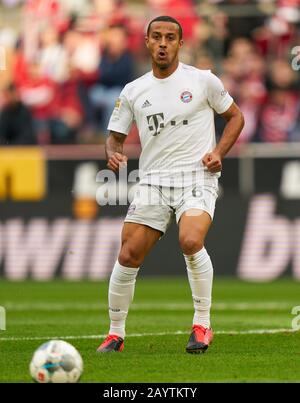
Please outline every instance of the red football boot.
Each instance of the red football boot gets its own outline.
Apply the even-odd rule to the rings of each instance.
[[[116,335],[110,334],[112,335],[108,335],[101,345],[98,347],[97,352],[103,353],[110,352],[121,352],[124,348],[124,340],[120,337]]]
[[[213,332],[211,328],[204,328],[203,326],[199,325],[194,325],[186,348],[186,352],[191,353],[204,353],[212,342],[213,338]]]

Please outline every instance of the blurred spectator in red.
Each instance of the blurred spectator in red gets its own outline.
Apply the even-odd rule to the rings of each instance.
[[[125,17],[124,2],[119,0],[93,0],[95,12],[96,16],[97,14],[101,19],[102,27],[107,27],[113,22],[117,22],[121,23]]]
[[[37,60],[29,64],[25,64],[24,75],[20,83],[20,77],[18,77],[18,81],[21,100],[30,108],[34,118],[35,129],[37,134],[37,140],[39,144],[47,144],[51,142],[50,120],[54,118],[56,103],[55,104],[56,96],[56,84],[48,78],[41,75],[40,65]]]
[[[75,29],[71,29],[64,34],[63,39],[63,45],[67,55],[69,66],[71,76],[75,78],[79,79],[85,76],[95,76],[95,74],[98,68],[100,58],[99,45],[99,41],[97,37],[82,33]]]
[[[245,125],[237,143],[245,143],[249,142],[254,141],[257,131],[258,119],[262,104],[263,99],[266,97],[267,93],[264,85],[258,80],[252,79],[254,80],[246,80],[241,83],[239,90],[239,96],[237,101],[245,117]]]
[[[197,30],[200,18],[197,14],[193,0],[147,0],[150,8],[150,19],[157,17],[159,15],[169,15],[178,20],[182,26],[183,30],[184,40],[188,42],[194,41],[197,35]]]
[[[0,113],[0,145],[30,145],[36,143],[34,132],[33,121],[30,111],[21,101],[14,85],[8,85],[2,92],[2,100],[1,98],[2,109]]]
[[[70,80],[62,84],[55,83],[52,79],[43,74],[38,59],[31,63],[26,63],[23,54],[19,50],[15,71],[15,82],[19,89],[21,99],[27,107],[31,110],[34,120],[35,129],[37,137],[38,144],[61,143],[67,143],[75,141],[76,130],[79,128],[81,120],[81,109],[76,92],[76,85],[74,86]]]
[[[90,26],[94,26],[94,31],[105,30],[110,26],[121,25],[127,30],[128,38],[128,47],[131,52],[136,52],[138,57],[143,44],[143,29],[144,25],[142,20],[131,16],[127,9],[127,1],[123,0],[93,0],[94,8],[93,14],[89,17],[87,22]],[[88,29],[87,25],[85,29]]]
[[[32,60],[36,57],[39,47],[39,37],[41,28],[46,25],[55,27],[58,31],[65,30],[68,25],[68,18],[64,13],[60,0],[27,0],[24,5],[24,54],[26,60]]]
[[[300,0],[279,0],[275,14],[265,20],[264,24],[253,32],[253,37],[258,48],[264,56],[282,58],[288,56],[291,47],[298,45],[299,38],[299,34],[297,31],[296,23],[300,21]]]
[[[20,95],[31,111],[33,115],[39,143],[61,143],[73,141],[98,142],[103,140],[95,131],[95,121],[105,133],[108,120],[120,91],[125,84],[133,79],[133,70],[138,69],[138,76],[149,70],[149,61],[144,45],[144,29],[147,22],[158,15],[170,14],[183,24],[185,44],[181,54],[181,61],[203,69],[211,69],[220,75],[226,88],[239,104],[246,117],[246,125],[238,141],[243,143],[251,141],[300,141],[300,119],[299,88],[294,80],[298,73],[292,73],[288,62],[292,58],[291,49],[300,44],[300,0],[256,0],[249,8],[248,0],[149,0],[139,4],[133,13],[128,12],[131,2],[121,0],[2,0],[3,5],[24,4],[24,24],[17,51],[15,47],[17,32],[0,29],[0,46],[4,46],[7,69],[0,74],[0,112],[1,108],[1,89],[13,81],[20,91]],[[237,5],[233,13],[226,13],[227,7],[221,8],[218,4]],[[216,130],[220,135],[224,123],[216,117]],[[204,11],[204,17],[197,15],[196,4]],[[133,131],[130,141],[135,141],[137,133]],[[267,76],[267,62],[271,67]]]
[[[258,116],[262,105],[266,100],[267,92],[265,85],[265,78],[266,68],[264,60],[258,53],[254,46],[248,38],[238,38],[231,42],[227,57],[224,59],[223,68],[224,72],[221,77],[226,88],[234,97],[236,101],[245,115],[245,126],[238,140],[239,143],[251,142],[255,138],[257,127]]]
[[[291,68],[290,64],[284,60],[280,59],[275,61],[271,64],[268,81],[269,94],[266,102],[261,112],[260,121],[260,125],[258,135],[258,140],[265,142],[284,142],[289,141],[291,136],[295,137],[295,126],[299,112],[299,107],[300,101],[299,90],[297,87],[297,76]]]
[[[58,83],[66,81],[69,77],[69,65],[68,56],[66,50],[62,44],[59,39],[59,34],[57,30],[54,26],[49,25],[41,32],[40,37],[39,64],[40,63],[41,74],[46,77]]]
[[[72,83],[73,89],[73,102],[75,101],[77,106],[80,105],[80,110],[82,123],[82,127],[79,134],[78,141],[83,142],[95,142],[95,135],[92,127],[93,117],[93,113],[88,94],[90,86],[96,82],[98,78],[98,69],[100,61],[100,43],[102,35],[92,35],[88,32],[80,32],[75,29],[73,29],[66,32],[63,37],[63,43],[68,59],[70,79],[68,81],[69,87]]]
[[[128,38],[126,30],[121,26],[111,26],[107,31],[104,37],[104,44],[99,67],[99,76],[98,83],[91,88],[90,95],[92,104],[96,109],[100,109],[102,118],[101,127],[103,133],[106,133],[109,120],[116,101],[122,89],[126,84],[134,79],[134,60],[132,55],[128,49]]]

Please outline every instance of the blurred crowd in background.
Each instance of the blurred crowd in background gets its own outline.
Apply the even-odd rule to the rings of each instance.
[[[181,56],[182,61],[202,69],[210,69],[222,79],[226,88],[241,108],[246,118],[246,125],[239,139],[239,143],[260,142],[285,142],[300,141],[300,71],[291,66],[297,67],[297,54],[293,54],[293,49],[300,46],[300,0],[147,0],[143,1],[117,0],[26,0],[0,0],[0,50],[5,48],[5,68],[0,71],[0,145],[33,144],[97,144],[105,141],[107,123],[117,98],[124,85],[147,71],[151,70],[151,64],[143,42],[148,21],[159,15],[170,15],[178,19],[183,26],[185,43]],[[132,143],[139,143],[137,132],[134,128],[127,140]],[[217,117],[216,124],[217,134],[222,133],[223,121]],[[16,18],[4,19],[7,12]]]

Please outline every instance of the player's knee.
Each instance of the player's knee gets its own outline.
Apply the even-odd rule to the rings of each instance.
[[[191,255],[196,253],[202,249],[204,245],[203,240],[198,237],[189,235],[181,236],[179,240],[182,251],[185,255]]]
[[[123,246],[121,250],[118,258],[119,262],[122,266],[128,267],[132,267],[136,268],[140,266],[144,258],[131,247],[129,246]]]

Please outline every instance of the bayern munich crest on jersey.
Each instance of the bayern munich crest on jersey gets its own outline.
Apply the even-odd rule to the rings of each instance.
[[[184,91],[181,95],[181,101],[185,103],[188,103],[192,101],[193,97],[192,93],[189,91]]]

